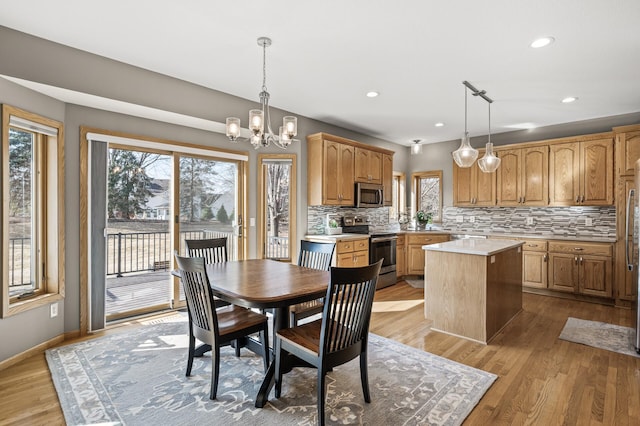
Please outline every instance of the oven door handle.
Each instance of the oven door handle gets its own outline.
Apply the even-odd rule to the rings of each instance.
[[[371,243],[382,242],[396,240],[399,238],[396,236],[393,236],[389,237],[379,237],[371,238]]]

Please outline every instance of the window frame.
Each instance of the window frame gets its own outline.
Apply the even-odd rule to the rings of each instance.
[[[443,201],[443,186],[442,177],[443,173],[442,170],[434,170],[432,171],[425,171],[412,173],[411,177],[412,183],[412,213],[414,217],[418,210],[419,202],[419,181],[424,178],[439,178],[439,198],[438,215],[433,217],[433,222],[442,223]]]
[[[266,199],[265,195],[266,187],[264,165],[270,160],[287,160],[291,161],[291,177],[289,187],[289,254],[288,258],[279,260],[288,262],[292,262],[294,258],[294,250],[297,246],[296,220],[297,216],[297,158],[296,154],[259,154],[258,159],[258,202],[259,216],[258,227],[257,250],[258,258],[264,258],[265,254],[265,236],[267,224],[266,223]]]
[[[392,198],[392,219],[397,221],[401,218],[402,214],[406,213],[406,174],[403,172],[393,171],[392,178],[392,190],[395,189],[397,191]]]
[[[0,230],[3,260],[0,264],[0,270],[3,281],[0,308],[0,317],[4,318],[63,299],[65,294],[65,268],[64,264],[65,252],[64,238],[65,234],[64,181],[64,124],[58,121],[8,105],[2,104],[2,160],[0,164],[0,173],[2,177],[2,226]],[[36,215],[37,227],[35,241],[38,254],[35,270],[36,290],[32,296],[21,298],[9,296],[9,281],[8,252],[9,248],[8,221],[9,197],[4,195],[9,193],[9,139],[10,119],[13,117],[56,129],[57,137],[49,136],[36,130],[28,130],[35,134],[34,167],[40,172],[35,181],[36,185],[32,214]]]

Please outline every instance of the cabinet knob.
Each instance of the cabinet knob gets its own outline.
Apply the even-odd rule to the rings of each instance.
[[[582,251],[585,249],[581,247],[574,247],[574,250],[577,251]]]
[[[578,264],[578,257],[576,257],[578,256],[574,257],[574,262],[577,266]]]
[[[585,199],[585,197],[583,194],[581,198],[581,203],[584,203]]]
[[[426,240],[427,242],[433,240],[430,238],[425,238],[425,242]]]
[[[576,203],[579,203],[580,201],[580,196],[577,196],[576,199]]]

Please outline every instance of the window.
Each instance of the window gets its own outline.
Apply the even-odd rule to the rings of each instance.
[[[393,172],[392,191],[392,206],[390,215],[390,219],[398,220],[402,220],[402,216],[405,212],[406,208],[405,200],[406,196],[405,186],[406,176],[403,172]]]
[[[296,244],[295,235],[296,201],[295,197],[296,187],[296,168],[295,155],[287,154],[262,154],[258,159],[260,171],[259,188],[260,227],[259,242],[259,257],[282,260],[291,261],[293,248]]]
[[[2,141],[2,192],[9,196],[3,197],[2,210],[2,272],[3,282],[1,315],[4,317],[60,299],[64,296],[64,209],[63,127],[62,123],[3,104]]]
[[[433,222],[439,222],[442,220],[442,170],[432,171],[412,173],[413,189],[413,212],[420,210],[433,214]]]

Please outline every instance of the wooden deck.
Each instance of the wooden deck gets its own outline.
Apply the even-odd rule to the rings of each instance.
[[[153,306],[170,305],[172,298],[172,277],[169,271],[161,271],[157,272],[136,273],[121,277],[110,276],[107,278],[106,293],[106,314],[108,319],[116,317],[122,318],[126,316],[126,312],[137,313]]]

